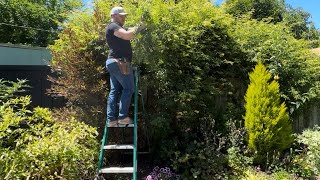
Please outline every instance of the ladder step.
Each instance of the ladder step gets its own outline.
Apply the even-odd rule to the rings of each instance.
[[[134,149],[134,146],[130,144],[126,145],[108,145],[104,146],[104,149]]]
[[[99,173],[133,173],[134,169],[133,167],[111,167],[109,168],[104,168],[99,171]]]
[[[146,151],[137,151],[137,154],[142,155],[146,154],[150,154],[150,152]],[[130,155],[134,153],[130,151],[131,152],[126,152],[122,153],[125,154]]]
[[[115,126],[112,126],[112,127],[108,125],[108,128],[128,128],[126,127],[131,128],[135,127],[134,126],[134,124],[119,124]]]

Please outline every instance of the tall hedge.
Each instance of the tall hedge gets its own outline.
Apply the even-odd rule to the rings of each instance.
[[[294,103],[300,103],[301,108],[309,99],[313,99],[318,95],[319,75],[316,70],[320,67],[318,58],[309,53],[307,41],[297,41],[282,24],[275,25],[266,21],[256,21],[249,18],[235,19],[213,4],[206,0],[170,0],[166,1],[160,0],[144,1],[146,0],[112,1],[96,0],[92,12],[76,12],[64,26],[59,40],[51,47],[54,62],[53,68],[59,72],[59,78],[54,80],[55,84],[52,90],[65,96],[69,99],[68,110],[77,111],[76,115],[86,122],[102,127],[105,117],[106,98],[109,86],[104,66],[108,48],[105,44],[104,33],[106,25],[110,19],[109,15],[110,9],[114,6],[123,6],[129,14],[126,25],[134,25],[144,19],[147,29],[132,42],[134,51],[133,63],[141,67],[141,88],[145,96],[148,118],[140,119],[140,124],[149,123],[148,133],[152,135],[152,145],[155,159],[173,166],[186,177],[199,177],[206,179],[221,175],[224,171],[227,163],[224,154],[228,145],[228,121],[242,122],[243,105],[245,88],[249,82],[248,73],[256,63],[258,58],[263,59],[272,73],[280,74],[281,94],[284,99],[291,104],[290,109],[296,110]]]
[[[280,152],[289,147],[293,140],[292,131],[292,127],[285,104],[280,102],[279,85],[277,81],[271,79],[271,75],[261,61],[259,61],[252,73],[249,74],[250,79],[250,83],[247,90],[245,98],[245,108],[246,112],[244,117],[245,123],[245,127],[248,133],[248,147],[254,152],[256,152],[256,157],[255,159],[257,163],[262,163],[269,158],[271,159],[275,152]]]

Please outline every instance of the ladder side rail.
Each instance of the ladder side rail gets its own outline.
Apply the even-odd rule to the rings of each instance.
[[[103,138],[101,142],[100,154],[99,155],[98,170],[97,169],[98,173],[102,168],[103,164],[104,151],[104,147],[106,143],[108,136],[108,121],[107,119],[105,125],[104,129],[104,133]]]
[[[139,73],[139,69],[140,68],[136,67],[134,72],[135,78],[135,83],[134,100],[134,142],[133,159],[133,169],[134,167],[133,176],[133,180],[137,180],[137,137],[138,139],[137,132],[138,134],[137,130],[138,126],[137,124],[138,116],[137,118],[138,110],[138,87]]]

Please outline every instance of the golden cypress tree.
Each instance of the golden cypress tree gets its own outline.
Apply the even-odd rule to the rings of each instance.
[[[256,163],[260,163],[266,160],[267,156],[272,157],[273,152],[280,152],[289,147],[293,140],[292,131],[292,126],[289,120],[289,116],[287,112],[285,104],[280,102],[279,83],[273,79],[271,82],[271,75],[260,60],[250,75],[249,73],[250,81],[245,97],[245,108],[246,112],[244,117],[245,123],[245,127],[248,133],[248,146],[252,151],[256,152],[255,161]]]

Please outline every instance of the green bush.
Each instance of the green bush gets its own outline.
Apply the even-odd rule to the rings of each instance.
[[[285,171],[284,170],[280,171],[270,174],[265,173],[265,172],[258,171],[251,169],[249,169],[245,171],[245,177],[241,178],[243,180],[291,180],[296,179],[298,178]]]
[[[251,74],[249,73],[250,81],[245,98],[246,103],[245,106],[246,112],[244,117],[245,123],[245,127],[248,133],[248,146],[252,151],[256,153],[255,160],[256,163],[262,163],[264,162],[273,156],[274,152],[280,152],[289,147],[293,141],[292,130],[292,126],[289,120],[289,117],[284,103],[280,103],[279,84],[274,80],[270,82],[271,75],[260,60]]]
[[[5,92],[6,98],[0,98],[0,175],[0,179],[55,179],[59,178],[66,179],[76,179],[91,176],[95,171],[95,159],[98,153],[96,138],[97,133],[95,129],[84,124],[75,121],[71,116],[68,122],[58,122],[52,116],[50,111],[46,108],[37,107],[32,109],[29,105],[30,103],[30,96],[25,96],[15,97],[14,93],[20,90],[22,83],[20,82],[17,83],[5,81],[0,81],[0,91]]]
[[[293,162],[294,167],[293,171],[298,174],[304,177],[309,177],[320,174],[320,144],[319,140],[320,136],[320,128],[318,127],[313,128],[315,129],[310,129],[304,130],[302,134],[297,135],[297,142],[303,145],[303,148],[301,152],[294,157]]]

